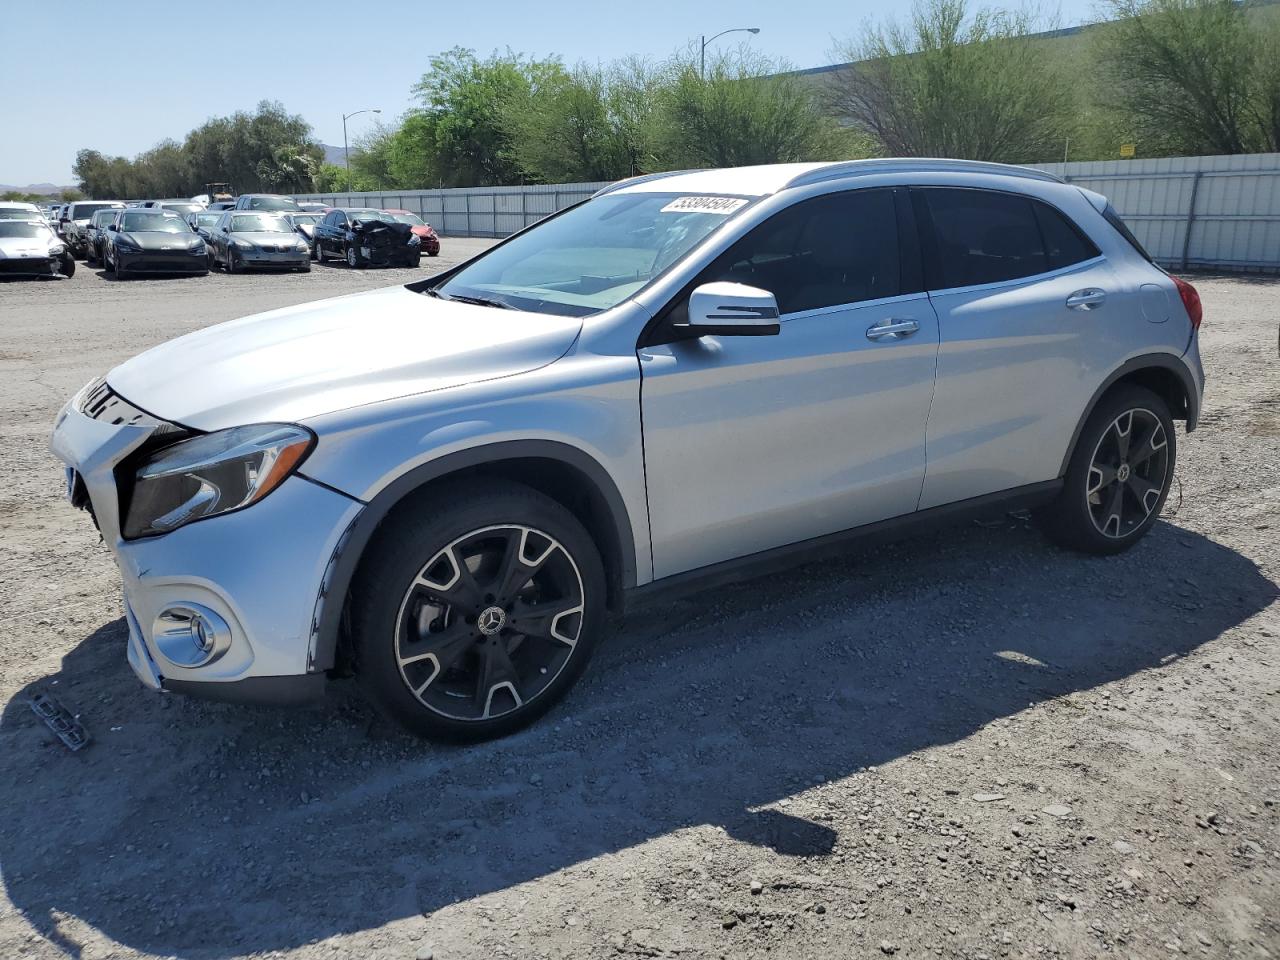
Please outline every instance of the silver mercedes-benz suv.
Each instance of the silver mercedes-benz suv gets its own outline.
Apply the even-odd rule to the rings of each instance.
[[[709,576],[744,576],[863,535],[1011,503],[1034,508],[1054,541],[1093,554],[1128,549],[1156,522],[1175,468],[1175,419],[1195,428],[1204,383],[1196,336],[1202,313],[1195,289],[1155,267],[1103,197],[1031,169],[956,161],[872,160],[672,173],[623,181],[431,279],[231,321],[151,349],[83,388],[58,416],[51,448],[66,464],[70,501],[90,509],[123,574],[131,664],[147,687],[233,699],[288,701],[314,697],[330,676],[354,673],[376,704],[418,734],[468,740],[510,732],[546,711],[579,677],[611,616],[637,595]]]

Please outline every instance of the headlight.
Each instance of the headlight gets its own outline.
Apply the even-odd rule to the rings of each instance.
[[[190,247],[190,252],[194,255],[205,255],[207,251],[204,242],[200,241]]]
[[[289,424],[270,423],[231,428],[184,441],[158,452],[138,468],[122,534],[128,539],[166,533],[194,521],[239,509],[258,501],[275,489],[300,465],[315,444],[314,434],[302,427]]]
[[[65,253],[66,249],[65,245],[61,244],[54,244],[50,246],[48,251],[51,256],[60,256]]]
[[[248,241],[240,239],[232,239],[229,245],[235,248],[243,250],[253,249],[254,245]]]
[[[421,242],[419,237],[415,234],[410,236],[409,243],[411,245],[418,244]]]

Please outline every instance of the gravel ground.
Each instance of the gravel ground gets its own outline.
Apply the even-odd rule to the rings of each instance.
[[[1090,559],[1054,550],[1019,516],[953,529],[635,612],[596,658],[582,685],[539,726],[500,742],[458,749],[407,739],[339,683],[323,707],[293,712],[214,705],[144,691],[127,668],[116,570],[86,518],[62,502],[60,469],[45,447],[55,410],[85,380],[144,347],[196,327],[266,308],[403,280],[405,271],[356,273],[336,266],[308,274],[113,283],[84,268],[72,281],[0,285],[0,957],[383,958],[881,957],[1280,956],[1280,367],[1275,353],[1280,281],[1200,278],[1209,391],[1200,431],[1179,439],[1179,481],[1165,519],[1138,548],[1119,558]],[[25,703],[33,691],[50,690],[82,716],[95,742],[74,755],[52,740]],[[441,264],[480,241],[446,241]]]

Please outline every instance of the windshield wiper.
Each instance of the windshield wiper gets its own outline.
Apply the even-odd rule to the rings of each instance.
[[[511,304],[494,299],[464,295],[455,294],[450,296],[446,299],[476,305],[493,307],[503,309],[514,309]]]

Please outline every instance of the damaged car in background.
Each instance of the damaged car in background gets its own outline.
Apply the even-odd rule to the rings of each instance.
[[[73,276],[76,263],[66,245],[43,220],[22,220],[0,219],[0,277],[27,276]]]
[[[343,258],[349,267],[386,266],[416,267],[420,265],[422,245],[411,224],[398,222],[392,214],[382,210],[367,208],[335,208],[327,213],[321,221],[315,225],[312,252],[313,260],[323,263],[331,256]]]

